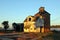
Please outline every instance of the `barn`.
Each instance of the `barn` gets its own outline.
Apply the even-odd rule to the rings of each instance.
[[[40,11],[33,16],[29,15],[31,16],[26,17],[26,19],[24,21],[24,32],[49,32],[50,30],[50,15],[47,11],[46,12],[44,7],[40,7],[39,10]]]

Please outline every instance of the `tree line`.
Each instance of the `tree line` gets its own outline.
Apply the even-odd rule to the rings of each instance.
[[[14,31],[19,32],[19,31],[23,31],[23,28],[24,24],[22,24],[12,23],[12,27],[14,28]],[[9,23],[8,25],[9,22],[7,21],[3,21],[2,24],[4,27],[4,29],[6,32],[9,27]]]

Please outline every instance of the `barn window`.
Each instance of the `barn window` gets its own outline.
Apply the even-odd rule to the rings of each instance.
[[[29,18],[29,21],[31,21],[31,18]]]

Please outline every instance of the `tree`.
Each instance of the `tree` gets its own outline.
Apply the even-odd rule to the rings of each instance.
[[[8,21],[3,21],[2,24],[4,25],[4,29],[7,30],[9,26]]]
[[[18,32],[22,32],[23,30],[23,24],[19,23],[13,23],[12,25],[14,29],[14,31]]]
[[[15,23],[12,24],[12,25],[15,31],[16,31],[17,24]]]

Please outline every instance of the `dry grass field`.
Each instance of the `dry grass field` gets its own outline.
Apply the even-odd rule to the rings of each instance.
[[[55,31],[55,30],[47,33],[24,33],[24,32],[15,32],[14,33],[12,32],[12,33],[0,33],[0,37],[4,38],[3,37],[6,37],[6,38],[12,38],[14,40],[14,37],[16,40],[60,40],[60,32],[59,31]],[[18,37],[18,38],[17,37]],[[17,38],[17,39],[16,38]]]

